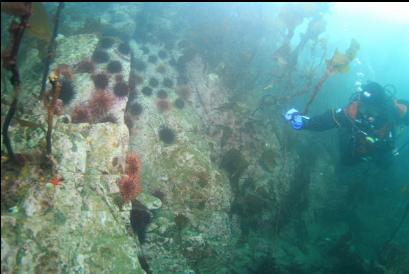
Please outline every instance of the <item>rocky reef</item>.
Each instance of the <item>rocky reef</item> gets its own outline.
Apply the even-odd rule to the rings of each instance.
[[[52,155],[46,155],[47,109],[40,97],[43,57],[40,48],[24,45],[20,62],[21,90],[17,112],[8,131],[19,163],[10,163],[5,146],[1,146],[1,273],[360,273],[406,273],[407,254],[398,243],[390,244],[378,261],[369,259],[376,252],[356,239],[379,236],[370,226],[380,220],[361,221],[372,211],[366,182],[367,173],[340,170],[336,160],[337,152],[333,148],[334,133],[324,133],[319,141],[314,134],[294,132],[282,122],[282,111],[288,102],[304,95],[320,79],[318,71],[325,69],[326,43],[318,37],[326,29],[323,14],[329,9],[325,4],[295,7],[283,4],[261,24],[250,14],[222,9],[214,14],[212,24],[208,24],[207,3],[201,8],[182,3],[171,8],[161,3],[86,4],[70,3],[64,9],[65,22],[56,40],[56,53],[49,71],[66,71],[60,97],[53,112]],[[2,69],[1,94],[2,127],[13,96],[7,73]],[[307,18],[309,23],[298,44],[293,45],[293,36],[297,36],[301,25]],[[262,39],[263,35],[277,38],[270,44]],[[355,53],[346,62],[338,64],[343,72]],[[52,87],[48,82],[45,94],[51,94]],[[379,199],[386,208],[390,199]],[[2,39],[6,29],[2,23]]]

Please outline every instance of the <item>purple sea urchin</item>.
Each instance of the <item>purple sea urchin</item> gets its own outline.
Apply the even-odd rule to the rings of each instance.
[[[108,53],[107,52],[103,50],[97,50],[99,49],[95,50],[92,56],[92,60],[96,63],[104,63],[108,62],[110,58]]]
[[[128,43],[121,43],[120,45],[119,43],[118,50],[121,54],[128,55],[130,54],[131,50],[131,49]]]
[[[165,78],[163,81],[163,85],[168,88],[172,88],[173,86],[173,81],[169,78]]]
[[[156,78],[152,77],[149,81],[149,85],[152,87],[157,87],[159,84],[159,82]]]
[[[159,133],[159,139],[165,143],[167,144],[171,144],[175,142],[176,140],[176,135],[173,129],[170,128],[166,126],[161,126],[158,133]]]
[[[102,90],[106,89],[109,83],[109,77],[107,74],[103,73],[100,73],[93,75],[92,78],[93,81],[96,89],[98,89]]]
[[[115,74],[113,73],[118,73],[122,71],[122,66],[121,62],[120,62],[116,60],[114,61],[112,61],[108,63],[107,67],[107,71],[110,73]]]
[[[129,110],[131,113],[132,114],[136,116],[140,115],[142,113],[143,109],[142,105],[136,102],[135,102],[131,104]]]
[[[185,105],[185,103],[183,99],[179,98],[178,98],[174,101],[174,105],[179,109],[183,109]]]
[[[102,37],[100,40],[98,45],[102,48],[107,49],[111,48],[114,42],[114,39],[110,37]]]
[[[162,89],[158,91],[157,94],[158,98],[163,99],[167,98],[168,95],[166,91]]]
[[[124,82],[117,82],[114,87],[114,93],[117,97],[122,98],[127,96],[129,92],[129,85]]]

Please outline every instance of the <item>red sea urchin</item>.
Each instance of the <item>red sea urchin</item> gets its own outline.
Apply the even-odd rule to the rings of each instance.
[[[125,203],[127,203],[132,200],[136,198],[137,196],[141,191],[140,184],[135,182],[136,181],[134,177],[129,177],[131,176],[124,175],[119,182],[119,187],[121,195]]]
[[[114,93],[117,97],[122,98],[127,96],[129,92],[129,87],[127,83],[123,82],[117,82],[114,87]]]
[[[75,71],[79,73],[93,73],[95,70],[95,64],[91,59],[87,59],[85,60],[84,60],[75,65]]]
[[[165,112],[169,111],[171,106],[170,106],[169,102],[165,99],[161,99],[157,100],[156,104],[159,111],[163,113],[164,112]]]
[[[90,111],[92,116],[92,120],[96,122],[101,120],[107,115],[114,103],[115,98],[114,97],[111,93],[104,91],[97,91],[91,99],[89,103]]]
[[[138,156],[134,153],[128,153],[126,161],[126,171],[127,175],[123,175],[119,183],[120,192],[125,203],[126,203],[136,198],[137,196],[142,190],[140,182],[141,166],[141,162]]]
[[[85,105],[76,105],[73,110],[71,114],[71,119],[72,123],[83,123],[90,122],[91,120],[91,113],[89,107]]]
[[[127,155],[126,164],[127,164],[125,172],[131,177],[139,176],[140,175],[141,165],[141,161],[137,155],[137,154],[132,152]]]

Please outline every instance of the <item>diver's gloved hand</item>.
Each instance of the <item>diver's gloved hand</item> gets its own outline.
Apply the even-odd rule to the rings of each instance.
[[[303,117],[304,116],[300,115],[299,111],[293,108],[289,110],[288,110],[284,116],[287,121],[291,122],[292,127],[295,129],[302,129],[303,125]]]

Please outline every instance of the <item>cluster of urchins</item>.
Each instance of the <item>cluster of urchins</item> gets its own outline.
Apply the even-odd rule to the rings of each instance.
[[[112,47],[115,43],[115,39],[106,37],[101,39],[96,50],[95,50],[90,59],[83,60],[74,66],[75,73],[90,73],[94,84],[95,89],[92,96],[88,101],[79,103],[78,105],[74,106],[71,116],[71,121],[74,123],[88,123],[111,122],[116,122],[116,118],[110,112],[116,100],[124,98],[128,95],[130,88],[128,84],[124,79],[122,63],[118,60],[110,60],[110,56],[106,50]],[[125,56],[130,55],[130,46],[126,43],[119,43],[116,50],[120,56]],[[102,72],[96,72],[96,64],[106,64],[106,71]],[[108,88],[112,78],[114,78],[115,82],[112,88],[112,93]],[[70,96],[70,102],[74,97],[76,92],[72,92]],[[63,90],[61,92],[62,96],[68,96]]]
[[[143,84],[144,80],[142,76],[132,73],[128,84],[124,79],[122,64],[119,60],[111,60],[110,56],[107,50],[113,47],[116,43],[114,39],[109,37],[104,37],[99,42],[98,46],[92,55],[90,59],[83,60],[74,66],[74,71],[78,73],[90,73],[93,81],[95,89],[90,99],[73,107],[70,120],[74,123],[87,123],[116,122],[116,118],[110,112],[116,101],[129,95],[129,101],[128,112],[135,116],[139,116],[143,111],[143,106],[134,99],[135,93],[135,87]],[[156,104],[159,112],[166,112],[171,109],[171,105],[168,100],[168,93],[165,89],[174,89],[174,82],[169,77],[164,77],[162,81],[163,88],[160,88],[160,81],[154,77],[150,77],[148,84],[140,89],[141,93],[145,96],[152,96],[156,88],[156,94],[158,98]],[[190,100],[191,92],[187,86],[180,85],[175,88],[178,97],[172,104],[177,108],[182,110],[185,106],[185,102]],[[76,93],[74,85],[69,81],[64,81],[63,84],[60,98],[66,106],[74,99]],[[174,130],[166,126],[161,126],[158,133],[160,140],[167,144],[175,143],[176,137]],[[159,59],[163,60],[168,57],[167,52],[163,50],[159,51],[158,57],[152,54],[150,56],[148,47],[143,47],[143,51],[147,58],[148,62],[155,65]],[[122,42],[117,45],[115,49],[119,56],[125,59],[129,57],[131,49],[128,44]],[[140,59],[136,59],[134,63],[134,70],[138,72],[144,72],[147,65]],[[156,71],[161,74],[166,74],[167,68],[163,62],[156,66]],[[106,70],[97,72],[96,66],[100,64],[106,64]],[[112,92],[109,88],[112,78],[115,82],[112,86]]]

